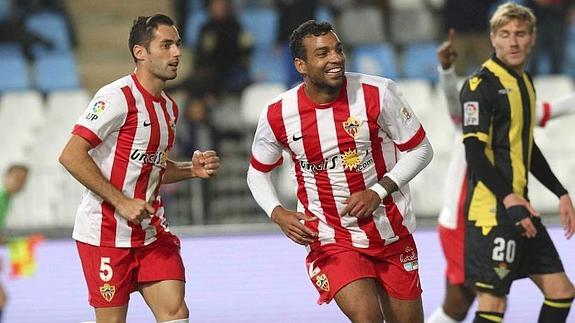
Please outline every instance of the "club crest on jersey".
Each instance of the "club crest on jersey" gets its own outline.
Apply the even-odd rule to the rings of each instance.
[[[358,130],[360,126],[360,121],[356,118],[352,116],[351,116],[344,122],[343,123],[343,127],[347,134],[354,138],[356,137]]]
[[[402,107],[401,110],[401,112],[403,116],[405,122],[406,122],[411,119],[413,115],[411,111],[405,107]]]
[[[170,128],[174,131],[176,130],[176,125],[175,120],[174,118],[170,118],[169,123]]]
[[[476,101],[469,101],[464,103],[464,112],[463,125],[466,126],[475,126],[479,125],[479,103]]]
[[[94,100],[94,102],[91,107],[91,108],[86,114],[85,119],[90,121],[93,122],[97,120],[99,116],[106,108],[109,104],[103,99],[96,99],[98,100]]]
[[[107,300],[105,301],[111,302],[115,294],[115,292],[116,290],[114,285],[110,285],[109,283],[105,283],[104,285],[100,287],[100,292],[103,298]]]
[[[499,278],[502,280],[508,275],[510,271],[508,268],[508,264],[504,262],[500,262],[498,266],[493,268]]]
[[[330,288],[328,279],[326,275],[324,274],[323,274],[316,276],[316,280],[315,284],[322,290],[328,292],[329,292]]]

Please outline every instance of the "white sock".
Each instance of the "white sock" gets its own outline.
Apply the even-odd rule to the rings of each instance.
[[[157,322],[160,323],[189,323],[189,318],[184,318],[186,319],[180,319],[167,321]]]
[[[428,317],[427,323],[457,323],[460,321],[455,320],[446,314],[441,306],[435,310],[429,318]]]

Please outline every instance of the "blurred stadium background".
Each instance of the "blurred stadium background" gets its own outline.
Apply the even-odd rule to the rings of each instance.
[[[84,189],[57,163],[57,158],[76,120],[98,88],[133,71],[133,63],[127,48],[128,31],[135,16],[161,12],[186,20],[183,30],[184,52],[175,84],[192,72],[192,60],[200,26],[208,18],[202,0],[171,1],[167,0],[69,0],[59,2],[65,12],[48,9],[27,13],[21,27],[49,39],[53,46],[33,46],[31,58],[25,56],[17,43],[0,43],[0,172],[13,162],[23,162],[31,166],[30,178],[24,191],[15,198],[8,220],[7,234],[13,237],[39,232],[50,238],[38,248],[39,271],[34,278],[19,280],[3,279],[11,296],[11,301],[5,313],[7,322],[78,322],[93,316],[86,302],[85,288],[74,246],[70,238],[75,211]],[[289,243],[256,205],[245,182],[251,138],[255,129],[254,118],[267,98],[287,87],[288,73],[279,62],[285,60],[274,47],[279,14],[272,0],[233,0],[232,4],[242,25],[255,41],[249,68],[252,83],[239,94],[223,98],[213,114],[213,123],[221,135],[218,146],[223,165],[218,177],[208,182],[192,181],[166,186],[164,192],[170,224],[184,238],[184,254],[190,267],[188,300],[192,310],[192,322],[268,322],[345,321],[332,304],[321,309],[314,305],[316,294],[306,280],[303,265],[304,250]],[[423,294],[427,315],[441,301],[443,284],[443,260],[433,229],[442,201],[442,193],[453,140],[453,128],[447,114],[443,96],[436,86],[436,49],[443,36],[440,12],[441,0],[388,0],[392,14],[386,22],[378,1],[358,0],[322,1],[316,13],[318,19],[332,21],[346,46],[347,70],[380,75],[395,79],[426,129],[435,151],[434,160],[411,184],[416,212],[420,226],[423,285],[430,293]],[[557,175],[570,191],[575,191],[575,140],[571,129],[575,116],[551,121],[545,130],[536,130],[536,139]],[[567,34],[567,51],[564,73],[552,75],[541,73],[534,79],[540,100],[548,100],[572,91],[575,72],[575,23]],[[533,204],[549,218],[546,223],[556,224],[556,198],[533,179],[530,188]],[[295,203],[288,167],[283,166],[276,179],[282,199],[290,206]],[[130,311],[129,322],[151,322],[149,314],[134,296],[135,304]],[[0,0],[0,22],[10,15],[10,0]],[[553,236],[564,256],[570,249],[557,229]],[[177,135],[185,137],[189,126],[182,117]],[[179,149],[173,159],[189,158],[192,152]],[[181,91],[173,94],[183,109],[186,94]],[[200,149],[209,148],[209,139],[197,143]],[[183,1],[188,11],[177,10]],[[193,319],[196,312],[205,319]]]

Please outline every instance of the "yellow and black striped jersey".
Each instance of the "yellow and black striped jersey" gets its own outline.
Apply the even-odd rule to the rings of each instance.
[[[494,56],[483,64],[481,68],[466,81],[461,89],[460,98],[462,106],[462,114],[463,140],[470,138],[476,138],[485,144],[485,156],[494,167],[499,177],[512,188],[513,192],[527,199],[527,186],[533,146],[533,130],[535,123],[535,106],[536,96],[532,80],[528,74],[519,75]],[[485,232],[491,227],[500,223],[501,216],[506,215],[504,208],[493,191],[475,176],[473,168],[469,168],[469,180],[465,207],[468,221],[475,222],[476,226],[483,227]]]

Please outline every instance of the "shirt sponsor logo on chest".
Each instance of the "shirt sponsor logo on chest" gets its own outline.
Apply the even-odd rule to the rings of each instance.
[[[131,153],[130,158],[132,160],[144,164],[151,164],[158,167],[165,168],[167,163],[168,157],[168,151],[157,151],[149,153],[143,150],[136,149]]]
[[[338,169],[361,172],[374,163],[374,161],[370,150],[363,151],[359,151],[356,149],[349,149],[348,151],[326,158],[319,162],[313,163],[306,160],[297,160],[302,170],[315,174],[324,171]]]

